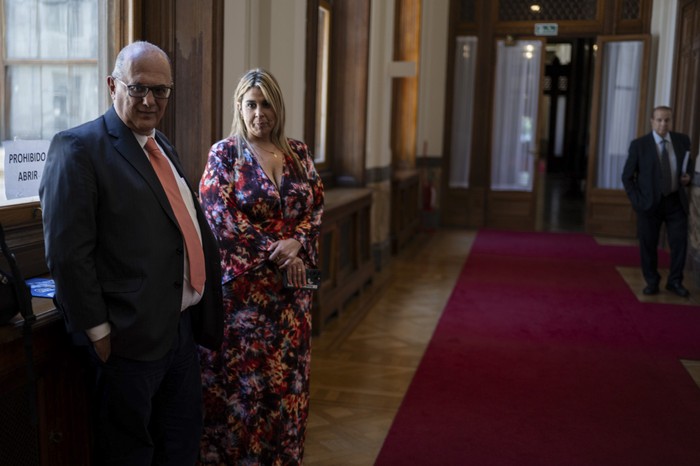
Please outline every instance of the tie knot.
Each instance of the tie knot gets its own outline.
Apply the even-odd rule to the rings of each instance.
[[[145,150],[146,148],[147,152],[152,153],[154,152],[158,154],[160,151],[153,137],[149,137],[145,145]]]

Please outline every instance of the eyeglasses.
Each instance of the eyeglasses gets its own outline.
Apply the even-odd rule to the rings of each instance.
[[[129,96],[136,98],[145,98],[150,90],[154,98],[159,99],[168,99],[171,93],[172,87],[160,85],[161,86],[148,86],[137,84],[128,85],[116,77],[111,77],[115,80],[121,83],[127,88]]]

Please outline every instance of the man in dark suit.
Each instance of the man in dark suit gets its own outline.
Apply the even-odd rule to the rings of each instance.
[[[40,186],[47,261],[56,285],[56,306],[62,311],[69,331],[83,338],[97,367],[95,464],[118,465],[192,465],[196,460],[202,425],[201,377],[196,343],[218,350],[223,334],[222,304],[218,247],[193,192],[185,179],[176,151],[164,135],[155,129],[164,114],[173,86],[170,60],[160,48],[143,41],[126,46],[118,55],[112,75],[106,79],[114,106],[98,119],[54,135]],[[154,154],[143,149],[154,138],[166,170],[158,172]],[[170,176],[169,183],[160,176]]]
[[[682,297],[688,297],[690,292],[682,285],[687,248],[688,220],[688,196],[685,188],[690,182],[690,171],[693,166],[690,159],[690,138],[684,134],[672,132],[672,110],[664,105],[653,109],[651,121],[652,132],[632,141],[622,175],[622,183],[637,215],[637,226],[643,275],[647,285],[642,292],[646,295],[658,294],[661,277],[657,269],[659,236],[662,224],[666,224],[666,229],[671,258],[670,269],[666,284],[666,289]]]

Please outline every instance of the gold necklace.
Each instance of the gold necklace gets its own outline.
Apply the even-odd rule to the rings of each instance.
[[[268,150],[262,147],[257,145],[257,144],[252,143],[252,145],[259,149],[263,149],[262,150],[271,154],[277,159],[278,157],[277,153],[273,151]]]

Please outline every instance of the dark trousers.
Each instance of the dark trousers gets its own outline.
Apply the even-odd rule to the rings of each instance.
[[[167,356],[155,361],[139,361],[111,356],[106,363],[97,363],[96,418],[96,436],[93,456],[96,465],[144,466],[157,465],[175,465],[192,466],[196,461],[202,429],[202,392],[199,359],[192,332],[190,311],[184,311],[181,316],[178,334]]]
[[[640,246],[641,264],[644,278],[648,285],[659,285],[661,278],[658,272],[658,248],[661,226],[665,223],[670,252],[671,263],[667,283],[682,283],[687,250],[688,220],[679,198],[678,192],[663,197],[657,208],[647,212],[637,212],[638,235]]]

